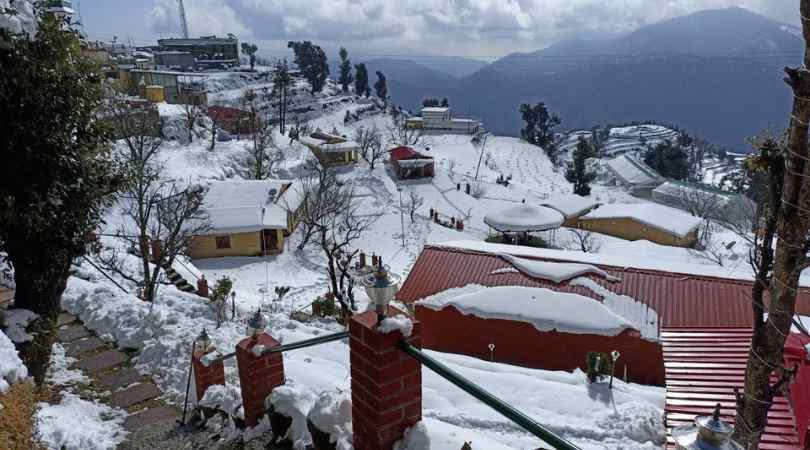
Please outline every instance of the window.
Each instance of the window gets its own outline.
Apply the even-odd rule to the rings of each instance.
[[[215,238],[216,244],[216,249],[227,249],[231,248],[230,236],[218,236]]]

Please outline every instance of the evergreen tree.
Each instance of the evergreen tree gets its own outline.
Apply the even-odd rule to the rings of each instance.
[[[591,191],[590,184],[594,178],[594,174],[587,172],[586,165],[587,159],[593,157],[595,153],[594,148],[588,140],[580,135],[576,148],[573,153],[573,163],[572,167],[568,169],[565,175],[567,181],[572,182],[574,189],[574,193],[580,196],[589,196]]]
[[[666,141],[660,143],[654,147],[646,149],[644,156],[644,162],[655,170],[664,177],[680,180],[685,180],[689,178],[690,170],[690,160],[689,153],[682,147],[676,143],[671,141]]]
[[[442,107],[449,107],[449,103],[447,98],[443,98],[440,105]]]
[[[327,57],[323,49],[309,41],[289,41],[287,47],[293,49],[295,57],[295,63],[301,71],[304,77],[311,84],[311,93],[313,94],[322,90],[329,74],[329,70]]]
[[[422,106],[425,107],[436,107],[440,106],[440,102],[438,99],[434,98],[427,98],[422,101]]]
[[[387,87],[386,78],[382,71],[377,71],[376,74],[378,78],[377,82],[375,82],[374,86],[376,93],[377,97],[381,99],[385,105],[387,105],[388,95],[388,91]]]
[[[525,140],[530,143],[544,148],[555,140],[554,128],[561,124],[561,120],[556,114],[550,113],[544,103],[541,102],[532,107],[530,104],[521,104],[520,111],[522,118],[526,123],[526,127],[521,130],[521,137]]]
[[[369,80],[367,67],[364,63],[360,63],[355,65],[355,94],[359,96],[360,95],[370,96]]]
[[[346,49],[341,47],[339,54],[341,61],[340,68],[339,83],[341,84],[343,93],[347,93],[349,85],[355,80],[351,73],[352,66]]]
[[[37,312],[41,317],[32,324],[34,340],[20,346],[21,356],[38,383],[43,381],[49,359],[60,302],[72,265],[76,258],[85,254],[88,238],[99,222],[117,184],[109,150],[110,131],[98,119],[97,114],[103,101],[100,73],[97,66],[83,51],[88,46],[79,33],[64,26],[64,21],[50,14],[42,14],[36,35],[15,34],[0,26],[0,67],[4,68],[0,82],[0,98],[5,99],[0,127],[0,150],[3,162],[0,166],[0,252],[6,252],[5,260],[13,266],[16,287],[15,306]],[[0,10],[0,15],[8,14],[7,10]]]
[[[244,54],[248,55],[251,71],[253,71],[255,66],[256,58],[256,54],[258,47],[254,44],[243,42],[241,45],[241,49]]]
[[[288,88],[292,81],[286,61],[280,61],[276,63],[273,78],[273,88],[272,95],[276,104],[278,121],[279,121],[279,131],[283,134],[286,132],[287,108],[289,102],[288,97]]]

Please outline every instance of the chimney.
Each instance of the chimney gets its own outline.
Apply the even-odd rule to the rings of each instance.
[[[366,267],[366,255],[364,252],[360,252],[359,257],[359,267],[362,268]]]

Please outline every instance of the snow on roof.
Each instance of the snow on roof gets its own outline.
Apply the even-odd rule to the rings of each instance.
[[[520,258],[505,254],[501,254],[500,257],[508,262],[518,271],[528,276],[552,281],[558,284],[564,281],[587,274],[592,273],[605,278],[609,281],[619,281],[616,278],[611,276],[602,270],[592,265],[575,263],[563,263]]]
[[[613,172],[627,183],[635,185],[653,183],[663,180],[653,169],[629,156],[625,155],[621,155],[606,162],[607,165]]]
[[[450,109],[446,107],[425,107],[421,109],[423,113],[427,112],[428,113],[442,113],[446,112]]]
[[[564,221],[564,217],[560,213],[553,209],[541,206],[535,206],[524,203],[519,205],[510,207],[493,213],[487,214],[484,218],[484,223],[501,232],[522,232],[541,231],[558,228]]]
[[[556,196],[546,200],[542,205],[554,209],[562,214],[566,218],[576,217],[592,209],[599,204],[590,196],[585,197],[574,194],[568,195]]]
[[[161,103],[156,103],[158,110],[160,116],[175,116],[185,114],[185,106],[178,104],[169,104],[165,102],[159,102]]]
[[[705,195],[705,198],[715,197],[719,207],[724,207],[732,202],[743,202],[748,203],[751,201],[741,194],[724,191],[708,186],[699,184],[670,180],[654,189],[652,193],[677,198],[693,195]]]
[[[211,226],[207,234],[213,234],[225,232],[232,233],[257,231],[263,229],[287,229],[288,209],[296,209],[300,206],[301,196],[297,189],[292,188],[297,184],[291,181],[279,180],[230,180],[212,182],[205,196],[205,204]],[[269,194],[274,191],[273,197]]]
[[[463,240],[458,241],[428,242],[426,245],[487,253],[494,255],[509,254],[513,256],[535,258],[544,258],[581,263],[586,263],[617,267],[621,269],[635,269],[660,271],[678,274],[740,280],[751,281],[754,275],[747,264],[743,264],[733,267],[723,267],[715,265],[690,263],[658,258],[641,258],[633,252],[625,254],[587,253],[576,251],[561,250],[489,243],[481,241]],[[804,287],[810,287],[810,277],[804,274],[800,280],[800,285]]]
[[[598,301],[578,294],[556,292],[548,289],[517,286],[486,287],[479,285],[470,285],[460,288],[449,289],[419,301],[418,304],[434,310],[440,310],[450,305],[464,314],[486,319],[499,319],[529,323],[541,332],[554,331],[576,334],[593,334],[609,336],[615,336],[632,327],[628,321]]]
[[[653,203],[625,204],[614,203],[602,205],[583,216],[582,219],[593,219],[624,218],[632,219],[658,229],[680,237],[685,237],[700,225],[702,219],[673,208]]]
[[[299,137],[299,141],[306,146],[317,148],[320,152],[339,152],[341,153],[352,150],[359,150],[360,146],[356,141],[348,141],[330,144],[322,140],[308,136]]]

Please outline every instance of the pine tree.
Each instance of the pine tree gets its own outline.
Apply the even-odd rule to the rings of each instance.
[[[666,141],[646,150],[644,154],[644,162],[665,177],[680,180],[685,180],[689,178],[690,168],[690,162],[689,153],[676,142]]]
[[[286,61],[279,61],[275,66],[273,81],[273,95],[277,108],[277,115],[279,123],[279,131],[283,134],[286,130],[286,126],[288,99],[288,88],[292,81]]]
[[[329,70],[327,57],[323,49],[309,41],[290,41],[287,46],[294,51],[295,58],[294,62],[301,71],[304,77],[311,84],[311,93],[314,94],[322,90],[329,74]]]
[[[425,107],[436,107],[440,106],[440,102],[438,99],[434,98],[425,98],[422,102],[422,106]]]
[[[110,132],[98,119],[97,114],[103,101],[100,72],[95,64],[83,51],[87,44],[79,33],[64,26],[64,21],[45,13],[40,19],[39,29],[35,36],[13,34],[0,26],[0,67],[4,68],[0,82],[0,98],[15,100],[4,102],[3,118],[0,122],[0,147],[3,162],[0,166],[0,249],[14,268],[16,307],[32,310],[42,317],[33,323],[34,341],[20,345],[21,356],[38,383],[43,381],[49,359],[60,302],[72,265],[76,258],[85,254],[88,237],[95,229],[117,186],[109,150]]]
[[[376,93],[377,97],[383,101],[383,102],[387,107],[388,93],[386,78],[382,71],[377,71],[376,74],[378,78],[377,82],[375,82],[374,86]]]
[[[339,68],[340,72],[339,79],[339,83],[341,84],[343,93],[347,93],[349,85],[355,80],[351,73],[352,65],[350,60],[348,57],[348,53],[345,48],[341,47],[339,55],[341,60],[341,63]]]
[[[526,123],[526,127],[521,130],[521,137],[529,143],[542,147],[546,147],[555,140],[554,128],[561,124],[561,120],[556,114],[550,113],[544,103],[540,102],[533,107],[529,104],[523,104],[519,107],[522,118]]]
[[[447,98],[443,98],[440,105],[442,107],[449,107],[449,103]]]
[[[248,55],[249,59],[250,67],[251,71],[253,71],[255,66],[256,58],[256,54],[258,47],[254,44],[243,42],[241,45],[241,49],[244,54]]]
[[[360,63],[355,65],[355,94],[359,96],[360,95],[370,96],[369,80],[367,67],[364,63]]]
[[[576,148],[573,153],[573,163],[572,167],[568,169],[565,175],[567,181],[572,182],[574,189],[574,193],[580,196],[589,196],[591,191],[590,184],[594,178],[594,174],[587,172],[586,163],[588,158],[594,157],[594,150],[590,142],[580,135]]]

